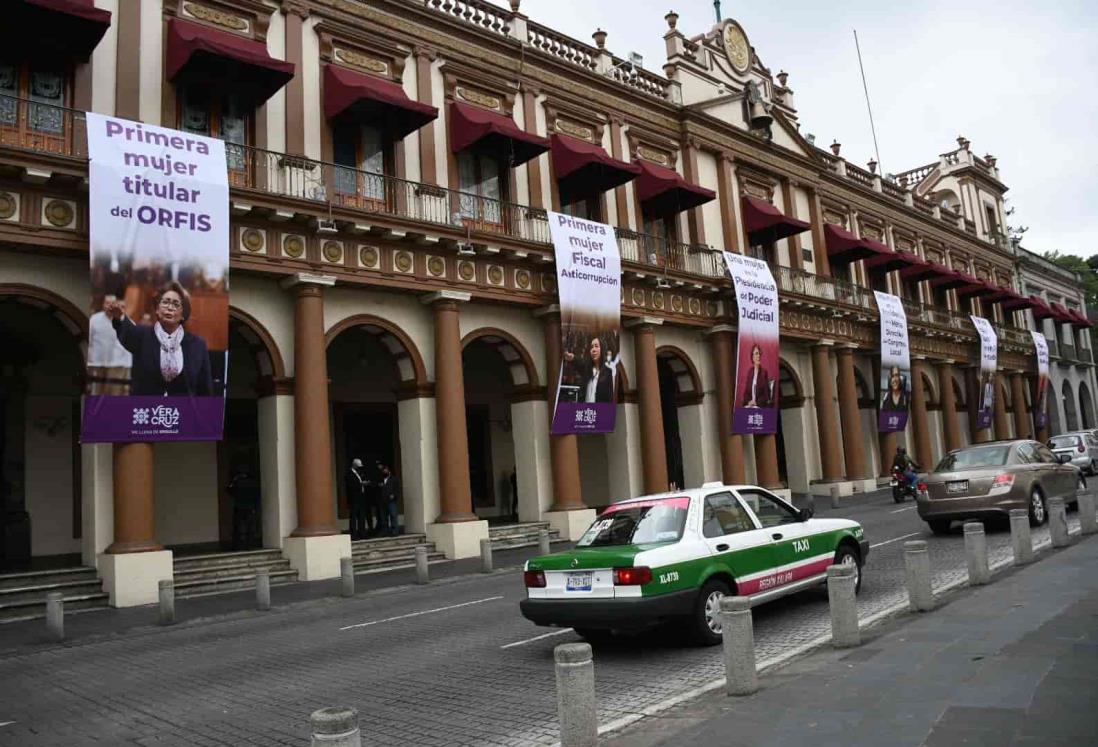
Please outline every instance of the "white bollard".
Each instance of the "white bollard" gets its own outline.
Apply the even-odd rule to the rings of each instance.
[[[556,645],[554,652],[558,715],[560,727],[560,747],[594,747],[597,743],[597,720],[594,669],[591,646],[585,642]]]
[[[158,582],[159,596],[159,623],[162,625],[171,625],[175,623],[175,610],[174,583],[172,579],[163,579]]]
[[[59,592],[49,592],[46,598],[46,612],[47,628],[50,634],[55,640],[60,641],[64,639],[64,605],[63,594]]]
[[[357,710],[353,708],[334,707],[321,709],[313,712],[310,716],[311,736],[310,747],[362,747]]]
[[[838,485],[831,485],[829,490],[830,496],[830,504],[832,509],[836,509],[840,507],[840,489]]]
[[[974,586],[987,584],[990,580],[990,574],[985,531],[983,523],[971,521],[964,524],[964,538],[969,584]]]
[[[1051,543],[1054,548],[1060,548],[1070,546],[1065,502],[1061,497],[1050,497],[1047,504]]]
[[[257,609],[263,611],[269,610],[271,605],[270,580],[269,568],[261,568],[256,570],[256,581]]]
[[[543,529],[538,531],[539,555],[546,555],[551,553],[550,538],[549,530]]]
[[[1009,511],[1014,563],[1015,566],[1025,565],[1033,560],[1033,552],[1028,513],[1025,509],[1013,509]]]
[[[905,577],[911,609],[915,611],[931,611],[934,607],[934,601],[931,583],[929,558],[926,541],[917,540],[904,543]]]
[[[419,584],[425,584],[429,583],[428,551],[425,546],[420,545],[415,547],[414,551],[415,557],[416,582]]]
[[[490,539],[481,539],[480,542],[482,568],[482,572],[489,573],[493,571],[493,562],[492,545]]]
[[[751,604],[749,597],[739,597],[725,596],[720,601],[720,616],[722,624],[722,638],[723,652],[726,674],[726,693],[731,696],[751,695],[758,690]]]
[[[355,578],[353,561],[353,557],[344,557],[340,559],[341,579],[341,593],[343,597],[353,597],[355,593]]]
[[[1078,508],[1078,512],[1081,528],[1081,534],[1086,535],[1098,533],[1098,517],[1096,517],[1096,504],[1094,494],[1084,491],[1077,494]]]
[[[831,565],[827,571],[827,584],[832,634],[832,645],[837,648],[858,647],[861,642],[856,600],[857,569],[850,565]]]

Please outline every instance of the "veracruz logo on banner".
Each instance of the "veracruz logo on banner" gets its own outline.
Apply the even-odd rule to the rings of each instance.
[[[994,379],[997,368],[997,335],[988,320],[974,315],[969,316],[980,337],[980,367],[979,382],[977,390],[978,398],[978,409],[976,421],[977,430],[988,428],[991,424],[995,392]]]
[[[906,315],[900,297],[875,290],[875,297],[880,316],[881,360],[880,400],[879,405],[878,432],[892,432],[903,431],[906,427],[910,408],[911,378],[910,351]]]
[[[733,415],[733,432],[743,434],[771,434],[777,432],[779,351],[778,297],[777,287],[769,267],[764,261],[729,252],[723,252],[727,270],[733,281],[738,310],[738,335],[735,400]]]
[[[620,349],[621,260],[614,230],[608,225],[549,211],[550,232],[555,252],[559,299],[561,312],[562,360],[552,425],[552,434],[607,433],[614,431],[616,416],[616,376]]]
[[[88,113],[91,307],[87,384],[82,439],[87,442],[215,440],[222,437],[228,342],[229,195],[225,144],[219,139]]]
[[[1047,340],[1041,331],[1030,330],[1034,344],[1038,371],[1037,386],[1037,392],[1035,400],[1034,415],[1035,426],[1040,429],[1048,425],[1047,397],[1049,386],[1049,364],[1050,360]]]

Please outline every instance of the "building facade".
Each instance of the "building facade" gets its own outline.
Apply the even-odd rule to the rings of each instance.
[[[99,569],[115,605],[155,600],[156,580],[172,574],[172,548],[225,545],[232,533],[229,475],[242,464],[260,475],[262,545],[282,549],[304,580],[338,575],[338,557],[350,553],[341,478],[355,455],[391,461],[404,481],[401,515],[408,531],[423,532],[452,558],[475,554],[489,522],[510,516],[513,476],[520,520],[547,520],[571,539],[585,528],[595,507],[623,497],[723,479],[801,493],[872,490],[901,444],[930,466],[948,449],[993,437],[1032,436],[1033,347],[1029,335],[1029,287],[1016,284],[1016,253],[1004,238],[1003,185],[995,159],[976,157],[967,140],[926,167],[891,176],[844,161],[838,142],[823,150],[802,134],[787,73],[771,73],[734,19],[688,38],[668,13],[662,74],[612,54],[600,29],[588,45],[527,19],[515,0],[509,9],[473,0],[18,0],[0,76],[0,326],[3,423],[4,558],[76,555]],[[77,443],[89,320],[86,138],[83,123],[88,110],[223,138],[228,145],[232,232],[228,404],[223,442],[117,446]],[[617,429],[609,435],[551,437],[547,396],[560,368],[560,320],[546,210],[599,220],[615,227],[624,265]],[[755,438],[730,434],[736,312],[719,251],[745,252],[770,262],[781,293],[780,432]],[[912,414],[906,433],[877,434],[879,353],[874,288],[903,297],[913,350]],[[978,343],[969,313],[990,318],[999,334],[998,392],[993,428],[975,428]]]

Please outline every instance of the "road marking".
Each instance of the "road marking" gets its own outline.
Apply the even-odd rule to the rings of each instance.
[[[5,722],[0,722],[0,728],[17,723],[14,721],[7,721]]]
[[[897,509],[890,512],[890,513],[894,514],[915,509],[918,506],[909,506],[903,508]]]
[[[922,535],[922,532],[916,532],[875,544],[869,546],[872,548],[876,548],[902,540]]]
[[[371,626],[384,623],[406,619],[415,617],[469,606],[502,599],[505,598],[502,596],[491,597],[453,605],[416,612],[398,616],[342,627],[337,630],[341,631]]]
[[[567,628],[561,630],[552,632],[501,646],[500,649],[507,649],[520,646],[547,638],[573,632],[573,628]]]

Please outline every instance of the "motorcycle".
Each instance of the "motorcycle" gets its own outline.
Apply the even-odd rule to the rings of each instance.
[[[903,503],[909,497],[914,501],[916,498],[916,485],[909,482],[907,478],[901,470],[897,468],[893,468],[891,474],[890,485],[892,492],[893,499],[895,503]]]

